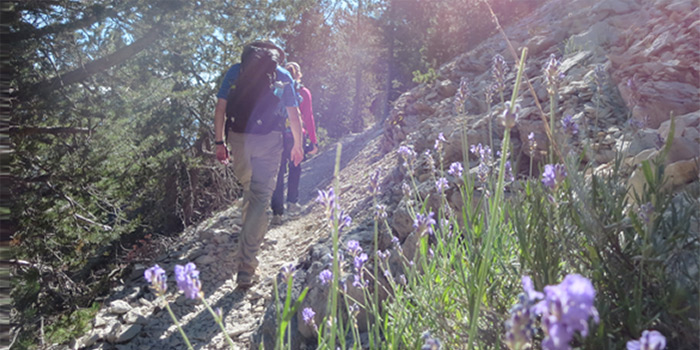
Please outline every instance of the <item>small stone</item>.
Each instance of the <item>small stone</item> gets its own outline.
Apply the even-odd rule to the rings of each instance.
[[[143,328],[143,326],[139,324],[134,324],[127,328],[123,327],[120,328],[122,328],[116,338],[115,342],[118,343],[124,343],[132,339],[137,335],[140,333]]]
[[[195,261],[196,265],[208,265],[217,261],[216,257],[208,254],[206,254],[198,257]]]
[[[146,299],[142,297],[137,301],[142,305],[148,307],[152,307],[152,303]]]
[[[131,310],[132,309],[130,305],[126,302],[122,300],[114,300],[110,305],[109,312],[115,314],[120,314],[118,315],[124,314]]]
[[[89,347],[95,344],[100,338],[99,332],[95,332],[84,338],[82,338],[79,342],[79,348],[82,348]]]
[[[94,323],[94,327],[97,328],[102,327],[108,324],[108,322],[109,318],[103,317],[102,315],[98,314],[95,316]]]
[[[146,317],[142,314],[140,309],[131,309],[124,317],[124,322],[128,324],[145,324],[148,322],[147,321]]]

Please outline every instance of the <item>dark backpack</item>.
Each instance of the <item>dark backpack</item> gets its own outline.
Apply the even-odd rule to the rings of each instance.
[[[243,50],[238,78],[234,82],[227,95],[226,122],[226,130],[231,130],[240,133],[266,134],[274,130],[282,130],[284,121],[279,105],[280,99],[273,92],[276,79],[276,69],[283,59],[281,55],[281,50],[272,44],[257,42],[247,45]]]

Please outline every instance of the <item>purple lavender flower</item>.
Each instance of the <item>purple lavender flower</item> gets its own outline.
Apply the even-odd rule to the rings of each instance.
[[[436,181],[436,187],[439,192],[443,192],[449,188],[449,184],[446,178],[442,177]]]
[[[573,121],[573,119],[571,115],[566,115],[561,121],[564,132],[572,136],[576,135],[578,133],[579,129],[577,123]]]
[[[379,219],[386,219],[388,215],[387,214],[386,210],[386,206],[382,204],[376,204],[375,207],[375,217]]]
[[[638,340],[632,340],[627,342],[626,347],[627,350],[663,350],[666,346],[666,338],[659,332],[655,330],[644,330],[640,339]]]
[[[196,299],[199,295],[201,288],[201,282],[199,279],[199,272],[196,268],[196,265],[191,262],[184,266],[178,265],[175,266],[175,276],[178,288],[185,293],[185,296],[190,299]]]
[[[542,175],[542,183],[551,189],[555,189],[564,180],[567,175],[566,168],[561,164],[551,165],[553,164],[547,164]]]
[[[506,161],[506,162],[504,166],[505,168],[505,173],[504,175],[505,181],[509,182],[513,182],[514,180],[514,176],[512,171],[512,167],[510,161],[511,160]]]
[[[409,198],[412,196],[412,190],[410,186],[410,185],[405,182],[403,182],[401,186],[401,187],[404,197]]]
[[[416,157],[417,156],[415,151],[410,147],[406,146],[400,146],[397,152],[398,152],[401,157],[402,157],[404,161],[403,165],[407,168],[411,169],[415,163]]]
[[[528,138],[529,150],[529,154],[531,158],[533,157],[537,148],[537,144],[535,138],[534,132],[530,132],[527,137]]]
[[[351,256],[355,256],[361,252],[362,252],[362,248],[357,240],[349,240],[347,243],[347,251]]]
[[[505,323],[506,334],[505,339],[507,346],[512,350],[524,349],[527,344],[529,344],[535,332],[534,322],[535,316],[531,309],[535,302],[544,297],[542,293],[536,291],[529,276],[522,276],[522,284],[524,292],[519,295],[519,302],[510,309],[510,317]]]
[[[505,101],[505,108],[503,114],[503,123],[506,128],[511,129],[515,126],[519,116],[521,108],[519,104],[515,104],[515,105],[512,109],[510,101]]]
[[[345,228],[349,227],[352,223],[352,218],[344,213],[344,211],[341,211],[338,226],[339,233],[340,232]]]
[[[354,261],[354,266],[357,271],[361,271],[362,268],[364,264],[368,259],[368,256],[364,253],[362,253],[357,256],[355,256]]]
[[[482,161],[477,167],[477,178],[480,182],[484,183],[488,181],[488,177],[490,173],[490,167],[484,163]]]
[[[479,157],[480,162],[485,163],[488,165],[492,162],[492,152],[489,146],[485,146],[480,143],[479,144],[470,146],[470,152],[475,155]]]
[[[509,310],[510,317],[504,324],[506,330],[505,337],[505,344],[512,350],[526,349],[525,346],[530,343],[534,333],[533,316],[530,309],[526,305],[516,304]]]
[[[550,95],[556,94],[559,85],[563,79],[564,75],[560,70],[561,62],[556,58],[555,54],[551,54],[546,64],[544,69],[545,75],[545,80],[547,84],[547,90]]]
[[[287,282],[293,275],[296,269],[293,264],[289,263],[282,267],[281,272],[282,277],[282,281]]]
[[[315,317],[315,313],[312,308],[307,307],[303,309],[302,313],[302,317],[305,323],[310,326],[315,326],[314,317]]]
[[[433,170],[435,169],[435,161],[432,155],[429,150],[427,150],[424,152],[424,156],[428,165],[429,168]]]
[[[499,93],[505,90],[505,76],[508,71],[508,67],[502,55],[496,54],[493,58],[492,74],[494,79],[494,90]]]
[[[318,196],[316,200],[317,202],[321,203],[325,207],[328,212],[330,212],[336,208],[336,198],[334,193],[334,189],[331,187],[328,191],[318,190]]]
[[[638,214],[641,219],[646,223],[648,224],[650,221],[651,217],[653,214],[655,209],[652,203],[651,202],[647,202],[647,203],[641,205],[638,210]]]
[[[416,218],[415,218],[413,227],[415,228],[420,235],[426,232],[430,234],[433,234],[432,224],[433,225],[437,224],[433,218],[435,213],[431,211],[427,215],[419,214],[421,213],[416,214]]]
[[[456,177],[462,177],[463,171],[463,167],[461,163],[459,162],[453,162],[450,166],[448,171],[448,175],[449,174]]]
[[[323,269],[319,274],[319,279],[322,285],[325,285],[330,283],[333,277],[333,276],[332,272],[328,269]]]
[[[441,131],[438,135],[438,136],[435,141],[434,149],[436,150],[440,150],[442,148],[442,144],[447,141],[446,140],[443,133]]]
[[[543,349],[548,350],[570,349],[569,344],[577,330],[584,338],[588,333],[588,318],[593,317],[595,322],[599,321],[597,311],[593,305],[595,290],[590,280],[577,274],[570,274],[558,285],[552,285],[544,287],[545,298],[534,306],[532,311],[542,316],[541,321],[545,336],[542,342]]]
[[[441,349],[441,345],[440,341],[436,338],[432,337],[429,331],[427,331],[422,334],[422,339],[424,340],[424,344],[422,345],[421,350],[439,350]]]
[[[159,294],[164,294],[167,289],[167,279],[166,272],[157,264],[152,267],[148,269],[144,272],[144,278],[150,283],[150,287],[154,290]]]
[[[376,253],[378,259],[383,262],[387,262],[389,258],[391,255],[390,251],[386,250],[384,251],[378,250]]]

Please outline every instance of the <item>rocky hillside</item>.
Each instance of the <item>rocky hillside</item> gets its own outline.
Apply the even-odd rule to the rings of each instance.
[[[698,180],[700,152],[700,10],[694,0],[551,0],[525,19],[499,33],[440,68],[436,79],[400,95],[383,126],[358,136],[343,161],[337,191],[343,208],[353,219],[353,225],[343,233],[342,241],[357,240],[369,251],[372,243],[374,206],[366,191],[370,176],[378,170],[381,193],[378,198],[388,214],[391,230],[381,231],[379,248],[391,250],[393,237],[399,238],[404,255],[412,255],[416,245],[411,218],[402,202],[401,183],[406,176],[395,151],[402,145],[411,145],[418,154],[432,148],[440,132],[446,139],[443,157],[445,164],[464,159],[461,131],[465,129],[469,145],[494,141],[496,148],[504,130],[499,120],[502,110],[500,94],[493,94],[493,58],[500,54],[507,64],[504,97],[509,98],[515,77],[515,60],[524,46],[528,49],[524,83],[517,99],[521,109],[513,135],[518,169],[526,169],[532,155],[535,165],[543,162],[540,151],[529,152],[528,134],[532,133],[541,152],[550,147],[545,125],[551,107],[542,69],[552,54],[558,59],[563,76],[554,110],[559,119],[569,115],[580,130],[569,147],[588,150],[586,162],[599,172],[608,168],[617,154],[621,154],[632,186],[641,186],[641,177],[635,173],[640,162],[658,153],[659,143],[669,137],[672,115],[675,121],[674,139],[667,163],[668,186],[681,187]],[[276,330],[271,283],[284,263],[296,266],[294,292],[311,287],[303,305],[323,314],[328,290],[315,278],[329,263],[328,224],[319,205],[309,201],[303,216],[269,232],[261,258],[261,282],[245,295],[233,291],[232,272],[223,260],[237,243],[237,213],[235,208],[183,234],[183,243],[159,261],[170,272],[173,264],[195,260],[202,272],[207,301],[223,308],[227,330],[239,347],[256,349],[260,342],[270,349]],[[98,315],[93,333],[75,342],[75,348],[98,349],[117,349],[178,348],[182,346],[177,331],[140,278],[143,265]],[[219,330],[202,306],[184,301],[183,296],[171,298],[199,349],[219,349],[227,347]],[[301,183],[326,184],[333,175],[312,170],[330,168],[335,150],[328,150],[314,161],[326,164],[310,163]],[[316,339],[308,325],[292,319],[292,348],[304,349]],[[465,79],[469,93],[461,113],[454,107],[461,80]],[[434,190],[426,169],[419,167],[416,178],[427,195]],[[571,151],[557,142],[559,155]],[[349,294],[362,295],[347,282]]]

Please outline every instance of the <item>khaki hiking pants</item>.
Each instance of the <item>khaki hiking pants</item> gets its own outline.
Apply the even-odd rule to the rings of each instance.
[[[244,191],[243,196],[242,215],[243,225],[239,237],[238,251],[236,255],[238,259],[238,272],[252,276],[258,265],[257,255],[269,224],[269,217],[267,211],[276,183],[276,176],[279,169],[283,147],[283,140],[281,132],[274,131],[266,135],[248,134],[229,132],[227,139],[232,155],[235,175],[242,184]]]

